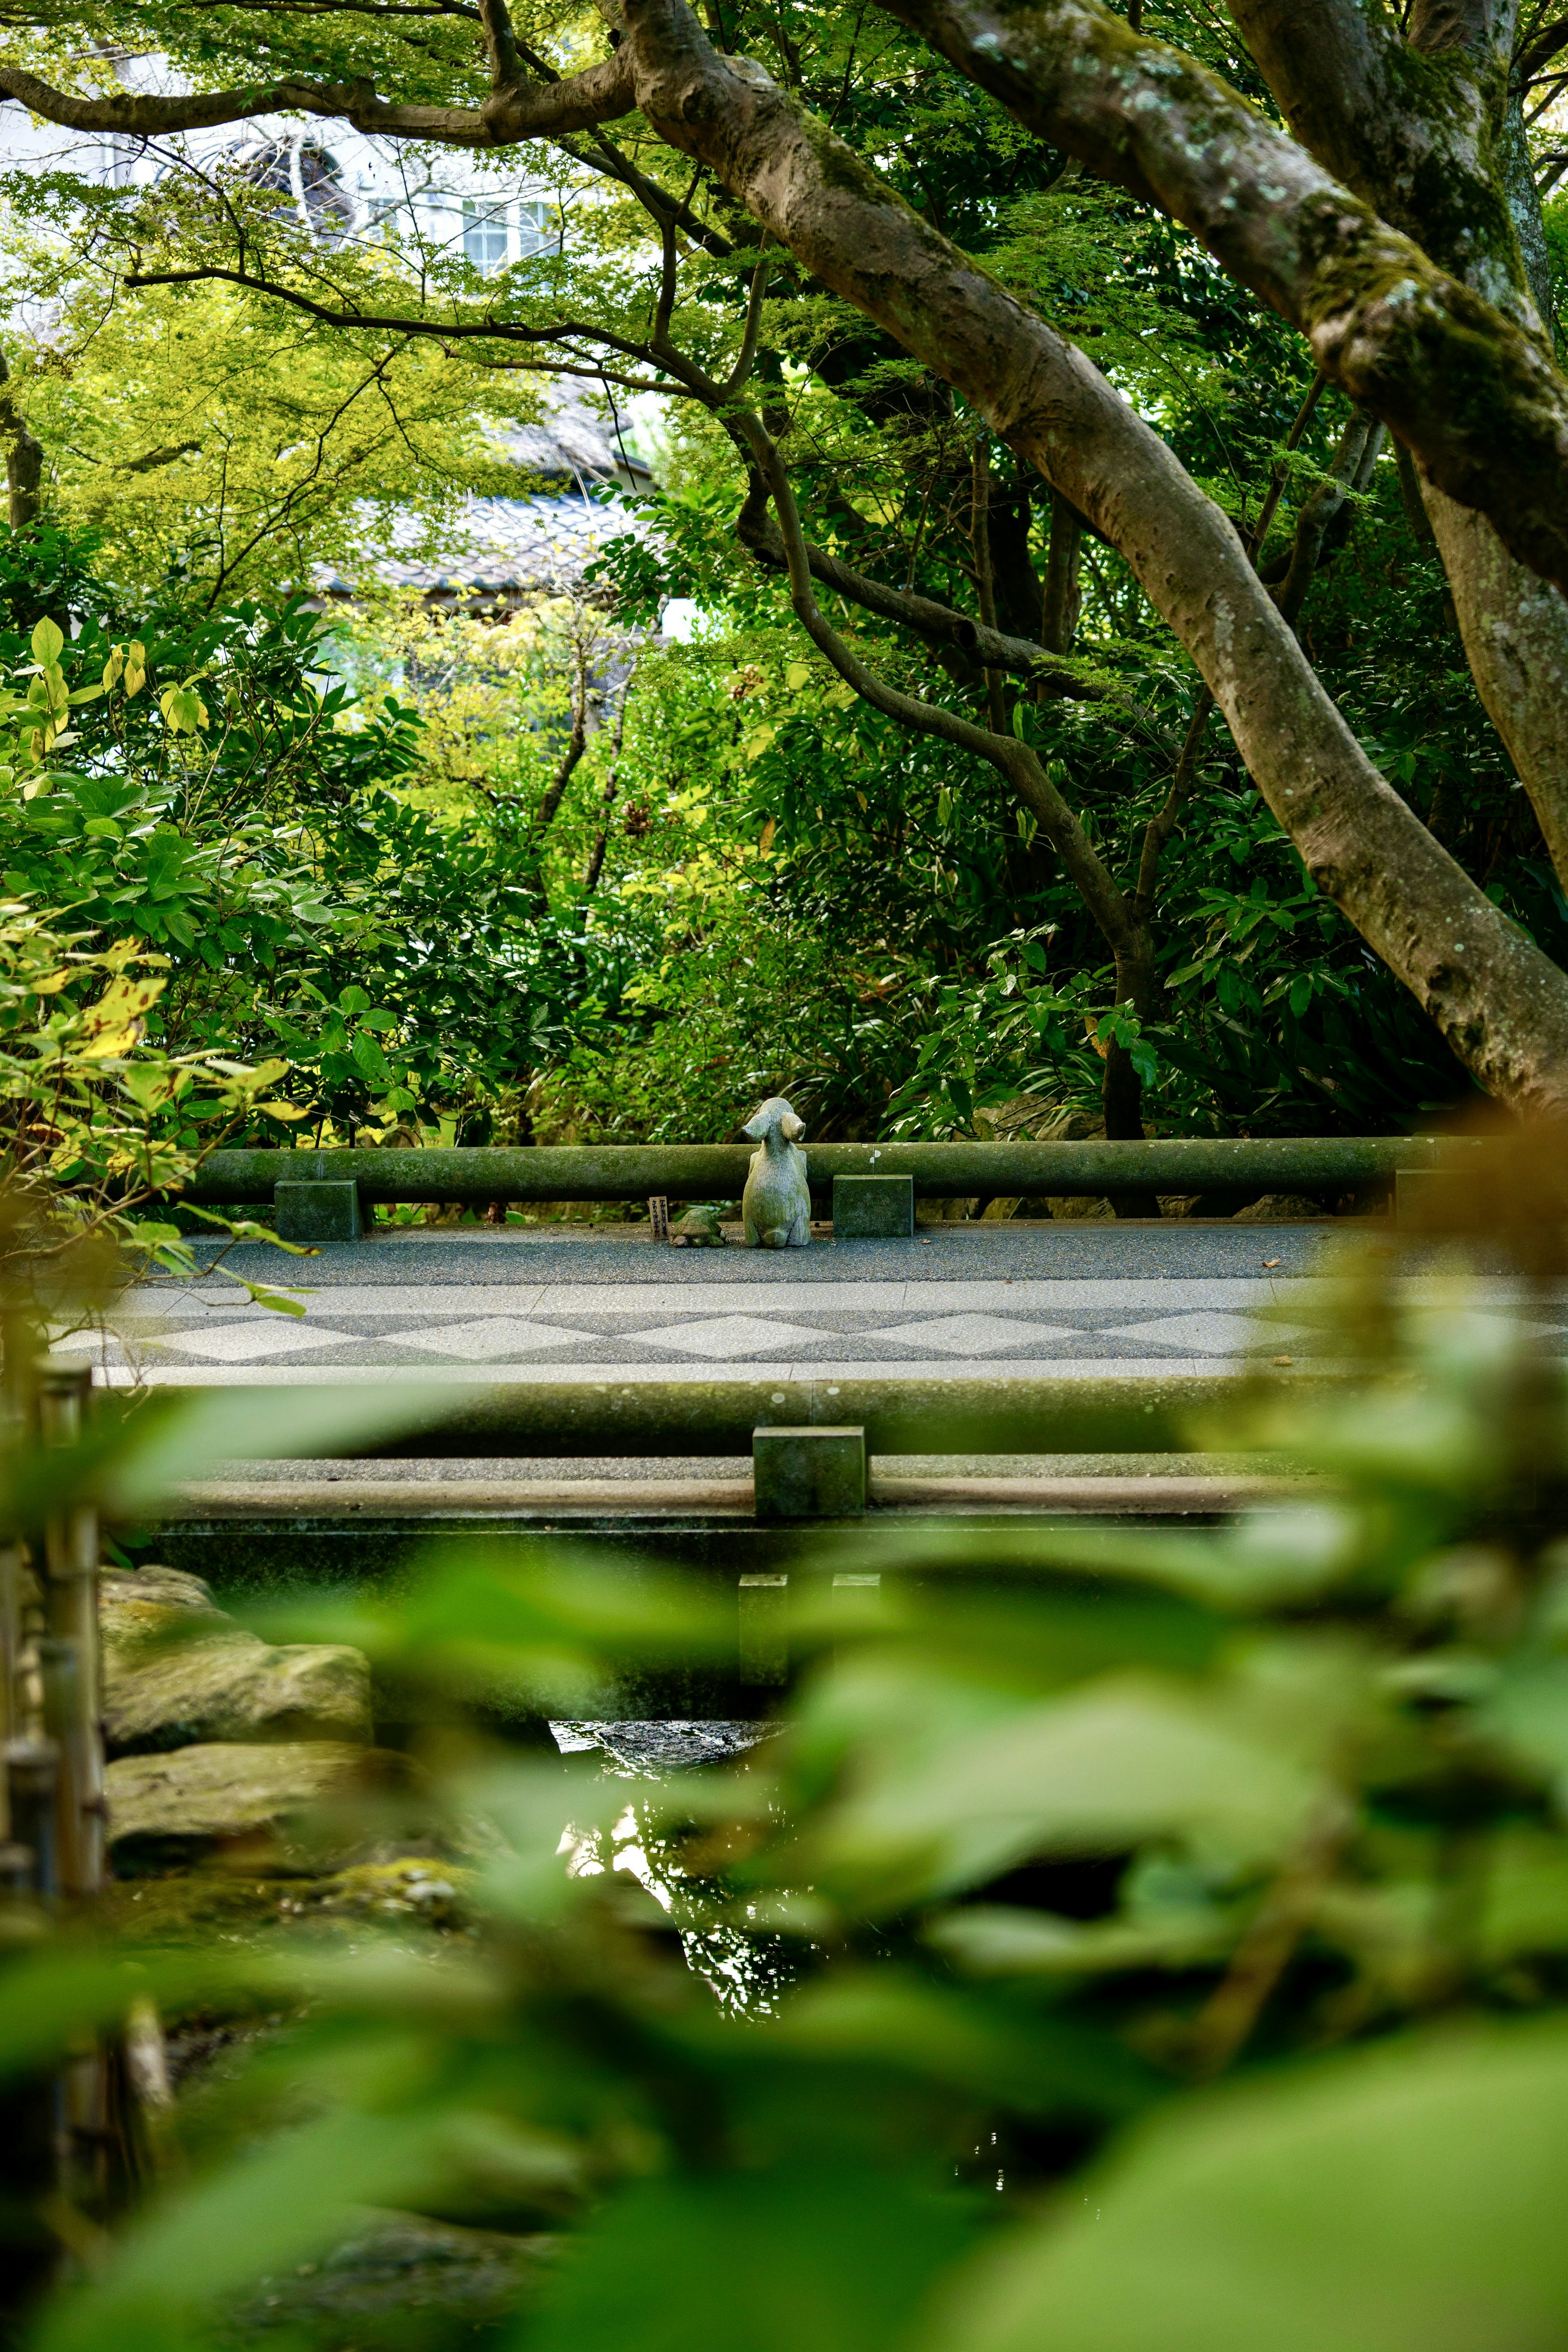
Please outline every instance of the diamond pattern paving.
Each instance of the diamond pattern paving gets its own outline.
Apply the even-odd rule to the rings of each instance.
[[[1271,1344],[1282,1346],[1306,1336],[1299,1328],[1263,1322],[1246,1316],[1213,1311],[1159,1318],[1115,1328],[1107,1336],[1138,1340],[1149,1347],[1200,1355],[1228,1355],[1268,1349]]]
[[[896,1341],[907,1347],[958,1356],[988,1356],[1022,1351],[1045,1339],[1082,1337],[1078,1328],[972,1312],[965,1314],[891,1327],[870,1335],[879,1339]]]
[[[353,1343],[353,1335],[301,1323],[274,1314],[266,1319],[225,1325],[220,1328],[184,1330],[168,1342],[182,1351],[226,1362],[240,1363]]]
[[[752,1316],[735,1316],[626,1335],[627,1339],[647,1346],[670,1349],[717,1360],[792,1353],[803,1345],[816,1345],[825,1338],[837,1337],[814,1328]]]
[[[501,1317],[388,1335],[394,1344],[470,1361],[490,1361],[514,1357],[533,1356],[575,1346],[584,1337],[581,1332],[516,1318]]]

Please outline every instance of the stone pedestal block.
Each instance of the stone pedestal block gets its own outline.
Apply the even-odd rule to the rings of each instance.
[[[740,1576],[738,1594],[738,1663],[740,1682],[755,1686],[780,1686],[788,1679],[788,1575],[782,1573],[757,1573]]]
[[[866,1505],[866,1451],[863,1427],[758,1427],[752,1434],[756,1518],[766,1521],[861,1516]]]
[[[1395,1221],[1400,1229],[1435,1234],[1478,1233],[1487,1228],[1489,1202],[1483,1171],[1468,1169],[1401,1170],[1395,1174]]]
[[[912,1237],[914,1227],[913,1180],[911,1175],[836,1176],[833,1182],[832,1216],[835,1240]]]
[[[275,1186],[276,1229],[280,1239],[301,1244],[316,1246],[359,1241],[362,1233],[357,1186],[353,1181],[280,1181]]]

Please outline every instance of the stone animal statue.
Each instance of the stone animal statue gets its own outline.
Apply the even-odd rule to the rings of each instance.
[[[751,1160],[742,1203],[744,1241],[748,1246],[778,1248],[808,1246],[810,1239],[810,1209],[806,1156],[797,1146],[805,1125],[784,1097],[773,1097],[764,1102],[742,1132],[761,1145]]]

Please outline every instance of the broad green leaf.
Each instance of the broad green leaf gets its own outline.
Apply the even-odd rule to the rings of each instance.
[[[133,1454],[118,1465],[111,1476],[115,1507],[129,1512],[149,1507],[182,1481],[202,1476],[214,1459],[345,1454],[371,1441],[437,1425],[463,1402],[462,1390],[415,1381],[405,1386],[321,1387],[197,1392],[170,1411],[164,1392],[137,1412],[146,1414],[145,1433]]]
[[[972,1990],[959,1990],[887,1967],[835,1971],[784,2001],[768,2029],[769,2042],[804,2059],[881,2066],[923,2077],[1026,2111],[1066,2105],[1090,2112],[1125,2113],[1146,2101],[1158,2083],[1114,2039],[1080,2021],[1062,2021],[1014,2010]]]
[[[1209,1705],[1152,1680],[1123,1676],[1092,1685],[1067,1698],[1017,1713],[991,1729],[932,1750],[921,1767],[870,1779],[829,1811],[808,1846],[811,1876],[831,1891],[850,1890],[874,1908],[900,1906],[982,1883],[1031,1856],[1121,1853],[1159,1838],[1210,1843],[1250,1865],[1278,1858],[1301,1836],[1320,1791],[1316,1776],[1263,1744],[1230,1729]]]
[[[83,2290],[53,2305],[36,2340],[38,2352],[96,2352],[128,2340],[156,2344],[162,2326],[174,2325],[276,2269],[293,2266],[344,2235],[364,2205],[401,2205],[436,2195],[452,2172],[441,2114],[417,2107],[412,2112],[337,2112],[270,2137],[175,2202],[152,2211],[125,2237],[104,2273]]]
[[[1568,2027],[1554,2018],[1519,2026],[1415,2036],[1199,2101],[1143,2129],[1058,2208],[982,2257],[945,2296],[931,2352],[1546,2352],[1562,2343],[1568,2315]]]
[[[374,1035],[363,1028],[355,1032],[352,1044],[353,1059],[373,1086],[384,1087],[391,1084],[393,1074],[381,1046]]]
[[[975,1904],[941,1915],[926,1929],[926,1941],[963,1970],[974,1977],[1068,1979],[1147,1969],[1184,1970],[1218,1958],[1235,1943],[1240,1927],[1211,1908],[1175,1909],[1138,1920],[1121,1916],[1087,1923],[1013,1906]]]
[[[515,2340],[532,2352],[877,2352],[903,2340],[928,2286],[973,2236],[980,2216],[968,2200],[896,2176],[826,2163],[751,2171],[694,2170],[644,2183],[612,2200],[590,2226],[563,2249],[559,2276],[538,2315]]]

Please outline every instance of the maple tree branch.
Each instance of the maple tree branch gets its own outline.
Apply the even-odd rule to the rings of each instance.
[[[517,78],[497,89],[479,109],[392,103],[379,97],[369,79],[331,83],[284,79],[238,90],[156,96],[126,91],[110,97],[82,98],[65,93],[24,68],[0,66],[0,93],[64,128],[151,138],[290,110],[344,120],[363,132],[479,147],[499,146],[588,130],[635,111],[629,58],[623,49],[580,73],[542,86]]]

